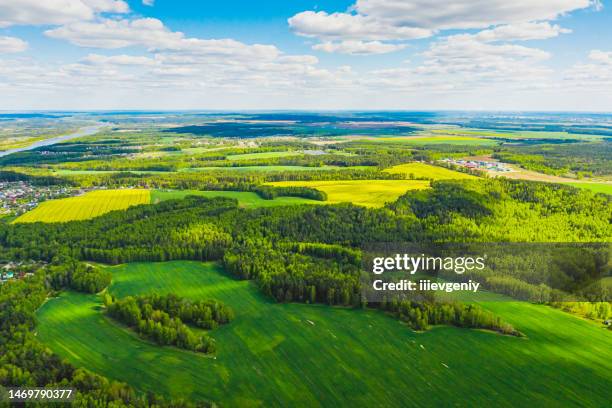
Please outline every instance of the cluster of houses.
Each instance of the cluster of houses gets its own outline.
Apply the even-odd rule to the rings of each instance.
[[[75,193],[71,188],[63,186],[39,186],[33,185],[25,181],[17,181],[15,182],[0,182],[0,216],[14,216],[19,215],[34,208],[41,202],[50,199],[70,196]]]
[[[23,263],[25,262],[8,262],[0,265],[0,284],[8,281],[14,279],[22,279],[29,276],[33,275],[35,270],[41,266],[39,264],[31,262]]]
[[[471,159],[473,160],[459,159],[453,159],[447,158],[442,160],[443,162],[471,169],[478,170],[498,172],[509,172],[514,171],[503,163],[494,161],[490,161]]]

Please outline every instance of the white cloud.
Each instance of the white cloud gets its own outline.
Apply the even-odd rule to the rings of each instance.
[[[166,93],[181,92],[188,94],[201,92],[207,95],[222,89],[227,92],[262,95],[278,92],[312,92],[316,89],[323,89],[329,92],[349,84],[350,72],[344,67],[336,69],[325,69],[318,67],[319,60],[313,55],[284,55],[276,46],[261,44],[247,44],[231,39],[214,39],[188,38],[183,33],[171,31],[159,20],[151,18],[128,19],[97,17],[93,20],[68,23],[44,32],[47,36],[68,41],[78,46],[111,49],[138,47],[146,50],[131,50],[130,54],[108,55],[92,53],[75,63],[59,66],[47,66],[37,75],[27,79],[16,70],[5,76],[13,89],[33,90],[42,88],[64,93],[78,90],[95,92],[99,89],[119,94],[128,89],[151,93],[155,90]]]
[[[358,14],[370,17],[380,21],[386,21],[397,26],[420,27],[438,30],[483,28],[494,25],[546,20],[553,20],[562,15],[572,11],[600,5],[599,1],[593,0],[486,0],[448,0],[443,3],[427,0],[357,0],[354,8]]]
[[[552,25],[548,22],[524,22],[514,24],[498,26],[494,28],[481,31],[472,36],[477,40],[485,42],[508,41],[541,40],[556,37],[561,34],[571,33],[571,30],[563,28],[556,24]]]
[[[54,25],[93,19],[97,13],[127,13],[129,8],[126,2],[122,0],[4,0],[0,0],[0,27],[7,27],[13,25]]]
[[[18,38],[14,37],[4,36],[0,36],[0,53],[14,53],[21,52],[25,51],[28,47],[28,43]]]
[[[137,45],[142,45],[148,47],[164,46],[169,43],[180,41],[183,37],[183,33],[172,32],[166,28],[160,20],[152,18],[143,18],[134,20],[124,19],[119,20],[109,19],[102,19],[98,21],[70,23],[56,28],[45,31],[45,35],[53,38],[65,40],[79,46],[113,49]]]
[[[526,59],[535,60],[543,60],[550,57],[549,52],[534,48],[511,44],[504,44],[498,45],[483,43],[472,37],[463,35],[455,35],[446,38],[431,45],[430,49],[422,54],[431,60],[442,61],[471,61],[478,62],[492,58],[500,58],[516,60]]]
[[[371,71],[360,79],[361,84],[374,92],[383,89],[389,93],[407,93],[445,95],[466,94],[476,92],[490,92],[494,90],[500,94],[521,90],[528,91],[537,87],[550,86],[553,71],[543,64],[551,55],[543,50],[512,44],[500,44],[484,43],[469,35],[453,35],[432,43],[427,51],[420,54],[424,61],[414,67],[389,68]],[[489,101],[493,104],[499,101]]]
[[[481,32],[482,41],[506,41],[550,38],[569,31],[547,22],[572,11],[601,5],[598,0],[449,0],[442,3],[429,0],[358,0],[347,12],[303,11],[288,19],[289,26],[296,34],[307,37],[316,38],[323,42],[320,49],[342,51],[344,47],[335,47],[328,45],[332,40],[336,43],[349,40],[358,41],[382,41],[397,40],[404,41],[432,36],[442,30],[491,28]]]
[[[101,19],[97,21],[71,23],[44,32],[46,35],[53,38],[65,40],[79,46],[112,49],[134,46],[142,46],[153,52],[162,52],[188,55],[193,57],[204,56],[211,58],[235,57],[261,59],[275,59],[280,55],[280,51],[274,46],[257,44],[248,45],[232,39],[210,39],[186,38],[182,32],[174,32],[166,28],[160,20],[152,18],[131,19]]]
[[[154,6],[155,0],[142,0],[142,4],[148,6]]]
[[[578,96],[583,88],[599,94],[612,90],[612,51],[592,50],[585,61],[565,71],[554,72],[548,65],[549,53],[540,49],[519,45],[515,41],[547,39],[569,32],[553,21],[559,15],[595,4],[588,0],[516,0],[512,2],[497,0],[449,0],[442,6],[423,0],[359,0],[349,11],[336,13],[302,12],[289,19],[291,28],[298,34],[315,39],[314,50],[352,55],[382,54],[405,48],[410,40],[435,35],[449,28],[477,28],[481,30],[435,38],[423,53],[405,56],[411,60],[392,68],[376,69],[344,66],[324,68],[314,55],[286,55],[274,45],[245,43],[227,38],[213,39],[193,38],[169,29],[159,19],[116,15],[128,11],[126,2],[107,0],[30,0],[16,1],[0,0],[0,20],[4,25],[23,24],[48,24],[54,26],[44,31],[47,36],[81,46],[111,50],[132,47],[121,51],[97,51],[71,63],[40,62],[25,56],[0,57],[0,108],[72,108],[77,100],[80,108],[239,108],[464,108],[504,108],[507,100],[524,101],[526,107],[546,92],[574,92]],[[0,52],[21,52],[28,44],[14,37],[0,37]],[[547,101],[566,101],[570,107],[573,99],[552,96]],[[27,4],[22,13],[14,7],[1,7],[8,4]],[[72,6],[54,9],[48,4]],[[552,109],[558,106],[553,104],[541,108]]]
[[[605,52],[600,50],[592,50],[589,54],[589,59],[599,63],[608,65],[612,65],[612,51]]]
[[[405,40],[412,39],[425,38],[433,35],[433,30],[411,26],[403,26],[388,24],[388,22],[357,14],[339,13],[335,13],[329,14],[323,11],[318,12],[306,11],[293,16],[288,21],[290,26],[298,35],[328,39],[380,40],[401,39]]]
[[[571,86],[577,89],[594,89],[603,92],[612,92],[612,51],[591,50],[588,55],[589,62],[576,64],[566,71],[564,77],[565,82],[564,86]]]
[[[315,44],[312,48],[318,51],[323,51],[329,53],[337,52],[337,53],[353,55],[367,55],[388,53],[400,50],[407,46],[403,44],[395,44],[383,43],[379,41],[368,41],[347,40],[339,42],[324,42],[319,44]]]
[[[466,35],[455,35],[434,43],[430,47],[423,55],[425,59],[424,63],[416,69],[416,73],[426,75],[439,74],[446,75],[450,74],[464,76],[460,78],[450,77],[443,80],[447,81],[469,82],[490,80],[513,81],[534,81],[540,79],[541,75],[551,71],[547,68],[537,65],[551,57],[548,52],[534,48],[511,44],[494,44],[484,43]]]
[[[116,55],[108,56],[96,54],[90,54],[83,58],[81,62],[86,64],[93,65],[109,65],[132,66],[147,66],[154,65],[157,63],[154,59],[143,56],[125,55]]]

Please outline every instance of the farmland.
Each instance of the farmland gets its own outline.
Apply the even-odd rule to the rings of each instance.
[[[563,140],[574,139],[579,139],[587,141],[603,140],[603,136],[574,133],[570,133],[563,131],[527,131],[487,130],[463,128],[454,128],[452,129],[436,129],[429,131],[433,134],[439,136],[477,137],[491,138],[496,139],[510,139],[521,140],[538,139],[542,140],[551,139]]]
[[[436,145],[440,144],[459,145],[475,145],[490,146],[499,145],[498,141],[492,139],[481,137],[443,135],[439,136],[433,135],[417,135],[413,136],[381,137],[373,137],[364,139],[364,140],[388,143],[402,143],[418,145]]]
[[[278,165],[260,165],[258,166],[236,166],[214,167],[201,167],[180,169],[179,172],[195,172],[218,171],[225,171],[248,172],[252,171],[257,172],[272,172],[295,171],[303,171],[310,172],[314,171],[331,170],[351,169],[355,170],[368,169],[373,168],[373,166],[357,166],[343,167],[327,165],[321,166],[300,166]]]
[[[602,193],[612,195],[612,183],[608,182],[609,183],[600,183],[578,182],[573,182],[569,183],[565,183],[575,187],[580,188],[587,189],[593,191],[597,193]]]
[[[438,180],[459,179],[473,179],[477,177],[464,173],[451,170],[441,167],[417,162],[404,164],[391,167],[384,170],[385,172],[393,174],[402,174],[409,178],[411,174],[414,178]]]
[[[268,185],[283,187],[289,186],[310,187],[325,192],[328,197],[328,202],[332,203],[349,202],[360,205],[371,207],[379,207],[384,205],[385,203],[394,201],[400,196],[410,190],[415,190],[428,188],[430,182],[419,180],[340,180],[336,181],[310,181],[288,182],[276,182],[268,183]]]
[[[46,303],[39,311],[38,337],[54,351],[74,364],[134,385],[137,389],[155,391],[166,395],[214,400],[225,406],[285,406],[289,400],[293,406],[383,405],[440,406],[459,397],[472,407],[486,404],[494,392],[499,406],[556,406],[561,399],[568,405],[592,407],[606,406],[610,379],[612,340],[598,325],[544,306],[504,301],[499,297],[483,304],[515,325],[527,336],[523,339],[475,330],[439,327],[424,333],[416,333],[394,319],[376,311],[296,304],[276,304],[261,295],[251,282],[231,279],[216,265],[191,262],[129,264],[108,268],[114,274],[110,292],[118,296],[173,292],[192,299],[217,298],[235,309],[237,317],[231,323],[212,332],[219,348],[215,360],[169,347],[158,347],[143,341],[101,315],[99,296],[68,292]],[[585,338],[589,338],[589,348],[582,345]]]
[[[281,151],[277,152],[260,152],[241,154],[229,155],[225,158],[230,161],[250,160],[255,159],[266,159],[284,157],[299,156],[304,154],[302,152],[292,151]]]
[[[147,204],[150,202],[150,194],[148,190],[138,189],[126,190],[105,190],[93,191],[80,196],[43,202],[39,206],[17,218],[14,222],[18,223],[43,222],[65,222],[69,221],[90,219],[114,210],[122,210],[134,205]]]
[[[269,207],[287,205],[310,204],[321,204],[321,201],[312,200],[296,197],[278,197],[271,200],[267,200],[252,192],[224,191],[209,191],[187,190],[177,190],[171,191],[155,190],[151,192],[151,202],[155,204],[162,201],[172,199],[181,199],[189,195],[196,195],[206,197],[224,197],[237,199],[241,207],[248,208]]]

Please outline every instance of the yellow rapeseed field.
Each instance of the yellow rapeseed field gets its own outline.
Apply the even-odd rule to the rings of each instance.
[[[124,189],[120,190],[101,190],[89,192],[80,196],[54,200],[45,201],[34,209],[18,217],[14,222],[18,223],[35,222],[64,222],[68,221],[89,219],[109,212],[115,210],[122,210],[134,205],[150,203],[150,194],[149,190],[141,189]]]
[[[275,182],[267,183],[267,185],[282,187],[291,186],[300,186],[313,188],[325,192],[327,195],[329,203],[349,202],[360,205],[371,207],[380,207],[389,202],[392,202],[409,190],[424,189],[429,187],[429,182],[420,180],[334,180],[332,181],[293,181]]]
[[[386,169],[383,171],[393,174],[404,174],[408,178],[412,174],[416,178],[425,178],[435,180],[462,179],[476,179],[476,177],[465,173],[451,170],[441,167],[418,162],[413,162],[394,166]]]

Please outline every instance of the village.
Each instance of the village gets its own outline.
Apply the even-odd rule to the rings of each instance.
[[[500,173],[511,172],[514,170],[504,163],[488,160],[479,159],[475,158],[471,159],[468,158],[464,159],[456,159],[446,158],[441,160],[442,162],[474,170],[478,170],[492,172]]]
[[[22,279],[26,277],[34,275],[35,271],[39,269],[45,263],[30,261],[20,261],[16,262],[12,261],[0,260],[0,285],[10,280],[17,279]]]
[[[50,199],[68,197],[79,193],[79,191],[66,186],[42,186],[34,185],[25,181],[6,182],[0,181],[0,217],[13,216],[18,216],[34,208],[41,202]]]

